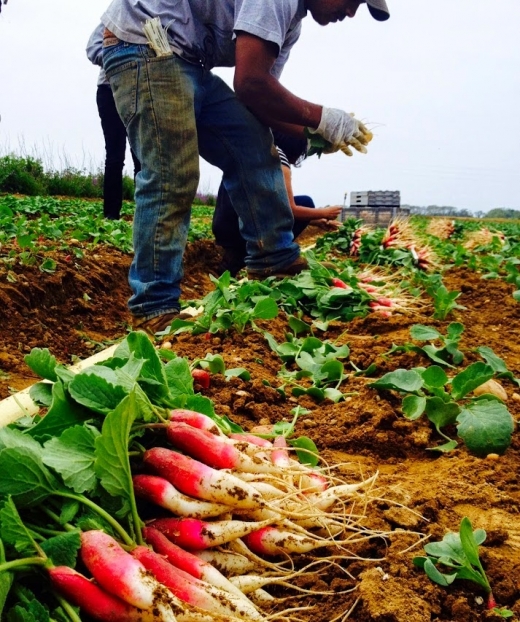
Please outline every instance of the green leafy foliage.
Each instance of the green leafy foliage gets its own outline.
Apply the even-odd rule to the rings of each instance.
[[[385,355],[391,355],[395,353],[410,352],[414,352],[422,354],[436,364],[451,367],[460,365],[464,361],[464,356],[463,352],[459,350],[459,344],[464,328],[463,324],[456,322],[449,324],[445,335],[432,327],[419,324],[411,326],[410,335],[414,341],[424,342],[429,341],[430,343],[420,346],[413,343],[407,343],[403,345],[394,345]],[[440,342],[440,346],[435,344],[435,342]]]
[[[340,361],[349,357],[350,350],[347,345],[337,346],[327,341],[323,341],[313,336],[299,338],[287,333],[285,343],[278,344],[272,335],[265,331],[264,336],[273,351],[277,353],[285,363],[279,374],[285,381],[289,381],[292,395],[298,397],[304,395],[308,395],[320,402],[326,399],[337,402],[345,397],[339,389],[339,385],[348,377],[344,372],[344,364]],[[305,386],[300,383],[303,379],[307,380]],[[288,364],[295,369],[288,369]]]
[[[461,521],[458,533],[451,532],[445,535],[442,541],[428,543],[423,547],[428,557],[415,557],[413,561],[414,565],[423,569],[432,581],[444,587],[448,587],[457,579],[462,579],[474,582],[488,595],[488,608],[503,617],[510,617],[511,612],[504,608],[496,608],[490,584],[479,557],[479,546],[486,540],[486,532],[480,528],[473,531],[469,518],[465,517]],[[448,569],[448,573],[440,571],[439,567]]]
[[[427,368],[401,369],[388,373],[368,385],[374,389],[395,391],[403,396],[402,405],[402,413],[408,420],[416,420],[424,414],[434,426],[438,434],[447,441],[430,449],[442,452],[452,451],[458,443],[445,434],[441,429],[451,426],[457,425],[458,434],[470,451],[478,455],[486,455],[490,453],[503,453],[511,443],[511,437],[514,430],[514,422],[506,406],[495,397],[487,394],[479,397],[469,397],[470,393],[495,375],[492,367],[482,362],[475,362],[450,379],[441,366],[433,365]],[[415,334],[426,335],[426,331],[421,327]]]

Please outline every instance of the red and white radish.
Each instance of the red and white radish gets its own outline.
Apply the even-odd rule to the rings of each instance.
[[[145,610],[135,607],[106,591],[75,570],[66,566],[51,567],[48,571],[53,588],[73,605],[79,607],[83,613],[93,619],[102,622],[161,622],[164,618],[155,610]]]
[[[261,529],[273,521],[247,522],[239,520],[204,521],[187,518],[180,519],[170,518],[159,518],[149,524],[162,533],[175,544],[183,548],[194,551],[219,546],[246,535],[256,530]]]
[[[172,484],[162,477],[151,475],[140,474],[133,477],[133,482],[134,490],[136,495],[170,511],[179,516],[197,518],[217,517],[229,510],[229,506],[222,504],[199,500],[185,495],[176,489]]]
[[[145,452],[143,459],[145,464],[158,474],[166,479],[184,494],[200,499],[239,508],[252,509],[264,506],[264,502],[259,492],[250,485],[232,474],[216,470],[194,459],[165,448],[155,447]]]
[[[144,566],[157,580],[171,591],[176,596],[183,601],[199,608],[224,615],[231,615],[248,620],[261,622],[263,618],[251,602],[194,577],[190,574],[171,564],[166,558],[144,546],[138,546],[132,551],[132,555],[141,562]]]

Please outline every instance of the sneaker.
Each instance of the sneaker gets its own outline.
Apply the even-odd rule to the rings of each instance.
[[[179,315],[179,311],[175,311],[159,315],[149,319],[142,318],[138,318],[134,321],[133,326],[134,329],[142,330],[153,336],[157,333],[165,331]]]
[[[275,270],[271,268],[267,268],[263,270],[255,271],[247,270],[248,278],[254,280],[262,280],[270,277],[283,278],[295,276],[297,275],[309,267],[307,260],[302,256],[300,256],[286,267]]]

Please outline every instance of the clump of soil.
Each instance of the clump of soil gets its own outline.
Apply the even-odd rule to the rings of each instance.
[[[520,460],[520,438],[515,431],[512,446],[498,459],[481,459],[470,454],[463,446],[444,456],[427,449],[442,442],[426,420],[407,421],[400,412],[400,399],[370,389],[365,378],[351,376],[342,388],[348,395],[345,401],[317,403],[310,398],[285,398],[274,388],[281,384],[277,376],[281,364],[259,333],[246,329],[243,334],[231,333],[211,337],[183,334],[170,339],[174,352],[191,360],[209,352],[222,354],[227,367],[245,367],[251,374],[251,382],[214,375],[209,390],[200,390],[214,401],[216,411],[231,418],[246,429],[291,419],[290,411],[297,403],[311,411],[298,420],[297,431],[314,439],[324,460],[332,464],[344,464],[345,471],[358,479],[379,472],[377,483],[382,497],[368,508],[366,527],[389,533],[386,538],[375,539],[357,547],[356,554],[371,560],[345,563],[351,577],[331,571],[306,582],[318,589],[337,593],[313,598],[304,595],[293,606],[312,606],[311,610],[298,612],[298,619],[316,622],[329,622],[352,608],[350,619],[360,622],[468,622],[500,618],[484,609],[477,597],[484,595],[472,584],[459,580],[447,590],[434,584],[412,564],[412,558],[422,552],[417,533],[438,541],[448,531],[457,531],[462,516],[468,516],[475,527],[486,529],[488,537],[480,552],[497,601],[520,615],[520,490],[518,475]],[[37,381],[22,359],[35,347],[47,347],[62,364],[74,363],[124,337],[132,323],[125,304],[130,294],[126,279],[131,258],[111,248],[98,248],[76,263],[57,253],[52,255],[58,266],[53,274],[44,274],[35,267],[16,268],[9,277],[0,271],[0,399]],[[518,304],[511,298],[512,286],[499,280],[481,280],[479,273],[453,268],[443,278],[448,289],[462,292],[458,301],[466,310],[458,310],[445,322],[433,322],[430,315],[379,317],[375,314],[348,324],[332,325],[325,337],[350,345],[352,362],[361,369],[376,362],[379,375],[393,369],[428,363],[416,354],[382,357],[393,345],[410,342],[409,327],[416,323],[434,325],[444,333],[449,321],[461,321],[465,327],[461,345],[468,363],[478,358],[470,351],[480,346],[490,346],[516,376],[520,376],[520,322]],[[199,241],[189,246],[185,256],[184,299],[200,299],[213,288],[208,274],[219,261],[219,252],[211,241]],[[508,381],[502,381],[508,395],[508,407],[516,421],[520,414],[520,389]],[[287,327],[283,316],[267,324],[270,332],[281,339]],[[276,596],[295,595],[288,588],[275,588]],[[353,593],[341,593],[357,584]]]

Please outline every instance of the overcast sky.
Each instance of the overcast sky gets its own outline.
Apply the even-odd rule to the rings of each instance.
[[[355,154],[351,159],[339,153],[308,160],[292,174],[295,194],[311,194],[319,206],[343,203],[345,192],[369,190],[400,190],[402,203],[425,206],[434,204],[486,211],[495,207],[520,208],[520,2],[516,0],[388,0],[392,18],[382,24],[372,19],[363,5],[355,18],[321,28],[308,16],[282,76],[282,84],[309,101],[354,112],[375,129],[368,155]],[[104,146],[95,100],[97,69],[88,62],[83,49],[107,4],[107,0],[10,0],[0,15],[0,156],[10,152],[35,154],[56,168],[69,164],[78,168],[97,169],[103,162]],[[219,171],[202,162],[200,190],[216,192],[220,178]],[[231,83],[232,70],[222,70],[218,73]]]

